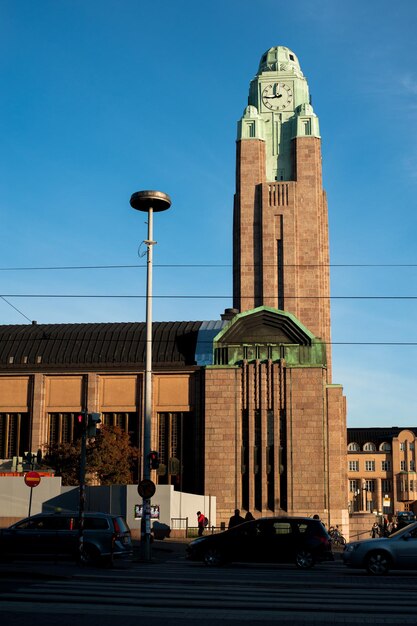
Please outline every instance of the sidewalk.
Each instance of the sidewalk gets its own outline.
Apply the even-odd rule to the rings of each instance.
[[[181,559],[185,559],[187,545],[193,539],[166,538],[163,540],[156,540],[152,542],[151,547],[152,559],[153,561],[162,562]],[[133,540],[134,550],[134,556],[133,558],[134,562],[141,562],[140,553],[140,541]]]

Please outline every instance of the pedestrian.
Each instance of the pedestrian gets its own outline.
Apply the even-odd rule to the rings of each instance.
[[[245,520],[240,514],[240,510],[235,508],[234,515],[230,517],[228,527],[229,529],[234,527],[245,522]]]
[[[375,523],[372,525],[371,533],[371,537],[374,538],[379,537],[380,531],[380,530],[379,526],[377,522],[373,522]]]
[[[246,521],[251,521],[255,519],[251,512],[249,511],[247,511],[247,512],[244,519]]]
[[[198,534],[199,537],[203,535],[205,527],[205,518],[204,514],[201,513],[201,511],[197,511]]]

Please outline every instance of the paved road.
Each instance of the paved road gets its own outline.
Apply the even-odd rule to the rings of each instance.
[[[240,623],[282,624],[295,626],[303,624],[413,624],[417,624],[417,572],[398,572],[382,578],[373,578],[359,570],[347,570],[339,561],[318,566],[310,571],[298,571],[293,566],[253,565],[233,565],[218,569],[210,569],[198,563],[188,563],[179,556],[147,564],[139,563],[110,570],[81,569],[63,564],[44,566],[37,572],[22,568],[18,576],[18,565],[14,566],[15,577],[2,577],[0,588],[0,621],[18,626],[25,625],[34,618],[44,626],[55,626],[58,621],[61,626],[92,626],[97,623],[101,626],[137,626],[138,621],[158,626],[198,623],[203,626],[219,623],[224,626]]]

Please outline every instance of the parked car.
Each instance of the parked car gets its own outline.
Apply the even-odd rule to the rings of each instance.
[[[396,514],[398,526],[398,529],[402,528],[408,524],[409,524],[416,521],[416,518],[414,513],[410,511],[400,511],[396,513]]]
[[[61,512],[59,513],[41,513],[22,520],[0,531],[0,555],[2,559],[11,560],[15,559],[50,558],[71,558],[88,563],[103,564],[110,563],[115,559],[131,557],[133,550],[130,530],[124,518],[120,516],[103,513],[86,512],[84,517],[83,548],[80,555],[79,542],[79,520],[77,512]]]
[[[251,562],[294,563],[299,568],[305,569],[310,568],[317,562],[328,560],[333,560],[330,537],[321,522],[310,518],[298,517],[276,517],[272,518],[263,518],[243,523],[223,532],[197,538],[187,546],[187,558],[191,560],[202,561],[210,566],[217,566],[229,562]]]
[[[386,537],[349,542],[346,546],[342,555],[343,561],[347,566],[359,568],[365,568],[370,574],[377,575],[387,574],[390,569],[417,569],[417,522],[414,522]]]

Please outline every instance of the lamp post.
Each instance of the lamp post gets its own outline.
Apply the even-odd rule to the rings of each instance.
[[[145,405],[143,451],[143,479],[150,480],[151,425],[152,407],[152,275],[153,247],[156,243],[153,239],[153,213],[167,210],[171,205],[171,199],[167,194],[157,191],[146,190],[135,192],[130,199],[130,204],[132,208],[148,213],[148,239],[144,242],[147,247],[147,276],[146,299],[146,336],[145,365]],[[145,533],[142,537],[144,544],[144,560],[149,561],[151,557],[150,499],[144,496],[142,511]]]

